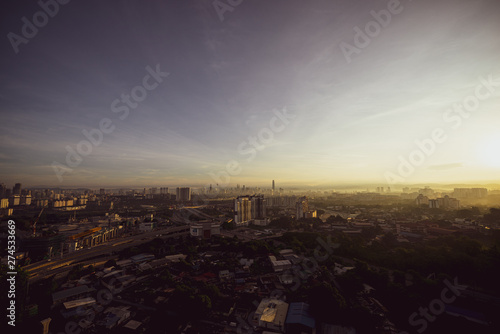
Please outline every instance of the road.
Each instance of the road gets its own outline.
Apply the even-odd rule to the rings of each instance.
[[[159,238],[165,239],[189,234],[189,226],[177,226],[158,229],[140,234],[114,239],[108,242],[89,248],[65,254],[62,258],[59,257],[34,263],[23,267],[30,275],[30,283],[42,279],[47,276],[63,272],[68,271],[74,266],[78,264],[89,264],[101,262],[103,257],[107,255],[107,259],[113,258],[112,253],[121,251],[126,248],[134,247],[147,242],[155,238],[160,234]]]

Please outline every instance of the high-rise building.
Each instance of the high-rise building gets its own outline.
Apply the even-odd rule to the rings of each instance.
[[[0,199],[0,209],[8,208],[9,206],[9,199],[5,198],[1,198],[3,199]]]
[[[256,196],[252,196],[250,197],[251,203],[251,219],[262,219],[266,218],[266,204],[267,206],[266,200],[263,195],[258,195]]]
[[[439,208],[439,201],[436,199],[429,199],[428,204],[429,204],[429,208]]]
[[[419,194],[417,198],[415,200],[416,205],[428,205],[429,201],[429,199],[428,197],[423,195],[424,194]]]
[[[236,198],[234,202],[235,220],[236,225],[247,225],[248,223],[252,218],[252,212],[251,208],[252,208],[251,196],[240,196]]]
[[[5,197],[5,193],[7,188],[6,188],[5,184],[1,183],[0,184],[0,199]]]
[[[235,223],[238,225],[248,225],[250,222],[259,220],[266,220],[266,209],[267,205],[266,200],[263,195],[255,195],[253,196],[247,195],[243,196],[238,196],[234,201]]]
[[[275,190],[275,182],[276,181],[272,180],[272,187],[273,193]]]
[[[298,220],[305,217],[305,212],[306,214],[309,210],[308,200],[306,196],[302,196],[304,197],[300,197],[296,203],[296,219]]]
[[[13,186],[13,190],[12,194],[15,195],[21,195],[21,183],[16,183],[14,187]]]
[[[191,189],[188,187],[178,187],[176,190],[176,200],[180,202],[190,201],[191,199]]]
[[[31,205],[32,198],[31,195],[23,195],[25,196],[21,196],[20,201],[20,205],[24,205],[28,206]]]
[[[9,205],[10,207],[15,206],[21,205],[20,204],[20,195],[11,195],[13,196],[9,197]]]
[[[437,198],[438,206],[439,208],[450,209],[458,209],[460,206],[460,202],[459,200],[455,198],[451,198],[447,195],[446,195],[442,198]]]

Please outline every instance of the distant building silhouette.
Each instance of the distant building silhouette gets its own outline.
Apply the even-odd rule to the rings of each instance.
[[[7,189],[4,183],[0,183],[0,199],[5,197],[6,193],[6,189]]]
[[[298,199],[296,203],[296,220],[298,220],[302,218],[316,218],[317,214],[316,210],[311,210],[309,209],[308,198],[304,196]]]
[[[304,197],[300,197],[296,203],[296,219],[304,218],[304,213],[309,211],[309,209],[308,200],[306,196],[302,196]]]
[[[191,189],[188,187],[178,187],[176,190],[176,200],[179,202],[191,201]]]
[[[455,188],[453,194],[453,196],[457,198],[470,199],[478,199],[486,197],[488,194],[488,190],[485,188]]]
[[[12,194],[15,195],[21,195],[21,183],[16,183],[14,187],[13,188]]]

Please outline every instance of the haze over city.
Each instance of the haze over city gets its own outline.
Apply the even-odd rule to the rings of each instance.
[[[500,38],[500,2],[496,0],[196,0],[178,1],[20,0],[4,1],[0,15],[2,46],[0,50],[0,285],[3,333],[170,334],[371,334],[500,333],[500,287],[497,274],[500,263]]]
[[[114,3],[97,1],[72,2],[59,6],[58,12],[37,27],[35,33],[22,25],[42,8],[35,2],[8,2],[2,12],[3,47],[0,52],[1,67],[0,124],[0,180],[10,184],[70,186],[120,186],[164,184],[214,184],[230,164],[229,186],[267,184],[273,177],[289,184],[389,183],[397,175],[396,184],[434,182],[457,183],[498,181],[500,137],[498,133],[500,85],[498,1],[437,1],[412,1],[306,1],[243,2],[235,7],[216,8],[211,1]],[[401,157],[415,168],[400,174]],[[76,152],[82,140],[80,159],[71,156],[68,164],[68,151]]]

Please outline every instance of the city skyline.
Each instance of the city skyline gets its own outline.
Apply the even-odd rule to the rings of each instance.
[[[276,185],[328,185],[369,184],[395,187],[410,184],[497,183],[500,166],[499,113],[495,113],[500,97],[500,43],[496,35],[500,24],[497,1],[444,1],[433,3],[403,1],[347,2],[310,1],[244,2],[225,11],[209,0],[195,3],[127,3],[120,6],[96,1],[60,3],[48,1],[27,4],[9,3],[2,14],[3,47],[0,52],[1,67],[0,122],[0,182],[30,186],[91,187],[174,186],[219,185],[223,187],[268,185],[276,178]],[[41,17],[38,12],[46,13],[47,21],[33,25]],[[57,11],[46,4],[57,3]]]

